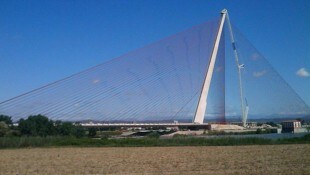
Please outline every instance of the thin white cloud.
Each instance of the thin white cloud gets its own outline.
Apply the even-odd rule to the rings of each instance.
[[[304,68],[300,68],[296,73],[297,76],[304,77],[309,77],[310,75],[310,73]]]
[[[266,74],[268,72],[265,70],[257,72],[253,72],[253,76],[256,77],[260,77]]]
[[[260,55],[257,53],[253,53],[251,57],[251,59],[255,61],[259,59]]]
[[[100,82],[100,80],[98,79],[96,79],[91,82],[94,84],[96,84]]]

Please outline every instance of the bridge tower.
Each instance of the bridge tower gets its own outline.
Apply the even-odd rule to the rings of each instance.
[[[244,65],[243,64],[239,64],[238,54],[235,43],[234,37],[227,10],[223,9],[221,12],[221,19],[219,25],[218,30],[213,49],[207,70],[204,81],[201,91],[198,104],[196,110],[195,115],[193,119],[193,123],[199,124],[203,124],[206,111],[207,107],[207,100],[213,74],[216,60],[220,42],[225,22],[225,20],[227,20],[230,37],[237,67],[238,72],[239,86],[240,93],[241,107],[242,122],[244,127],[246,126],[247,115],[249,109],[246,103],[246,107],[245,108],[243,95],[242,82],[241,71],[244,67]]]

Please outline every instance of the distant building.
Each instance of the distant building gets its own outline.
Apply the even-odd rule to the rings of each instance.
[[[304,128],[302,128],[301,123],[301,122],[297,120],[289,120],[281,122],[282,126],[282,133],[293,133],[304,132]]]
[[[256,127],[257,126],[257,122],[246,122],[246,126],[251,127]],[[243,126],[243,122],[231,122],[230,124],[241,126]]]

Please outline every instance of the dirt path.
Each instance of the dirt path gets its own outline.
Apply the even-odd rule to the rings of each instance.
[[[304,145],[277,145],[255,146],[197,147],[153,147],[111,148],[42,148],[22,149],[0,150],[0,174],[99,174],[196,174],[310,174],[310,144]]]

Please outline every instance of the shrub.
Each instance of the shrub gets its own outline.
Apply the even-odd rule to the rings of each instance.
[[[157,132],[152,132],[148,134],[147,137],[150,138],[159,138],[160,136],[161,135]]]
[[[260,128],[259,127],[256,131],[256,134],[261,134],[262,133],[262,129]]]
[[[7,136],[12,137],[14,137],[21,136],[21,132],[20,134],[19,130],[15,130],[11,129],[7,134]]]
[[[97,129],[95,128],[89,128],[88,131],[88,136],[91,137],[95,137],[97,133]]]
[[[9,129],[8,125],[3,121],[1,121],[0,124],[0,137],[2,137],[6,135],[8,133]]]
[[[22,135],[35,136],[46,136],[55,134],[55,128],[53,124],[53,121],[50,120],[46,117],[42,115],[35,115],[33,116],[29,116],[26,120],[22,119],[19,121],[19,125],[18,127]]]
[[[174,133],[173,138],[185,138],[189,136],[182,134],[181,134],[175,134]]]
[[[10,116],[2,115],[0,115],[0,122],[4,122],[8,125],[12,125],[12,120]]]
[[[84,137],[85,135],[85,129],[79,124],[80,125],[75,125],[74,135],[73,133],[73,135],[78,138]]]

